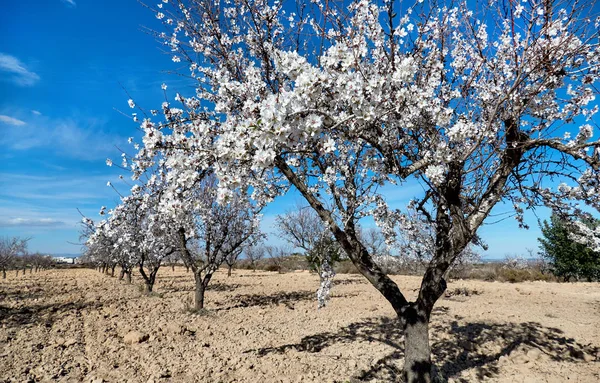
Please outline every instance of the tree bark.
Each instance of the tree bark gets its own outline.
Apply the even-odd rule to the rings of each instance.
[[[231,277],[232,271],[232,267],[233,267],[232,265],[228,265],[228,271],[227,276],[230,277]]]
[[[121,268],[118,279],[119,281],[123,280],[125,274],[125,270],[122,268]]]
[[[149,293],[153,291],[153,286],[155,282],[156,275],[158,271],[159,267],[151,268],[149,274],[146,274],[144,268],[141,264],[139,267],[140,274],[142,275],[145,283],[145,290],[148,294]]]
[[[6,271],[4,268],[2,271],[3,279],[6,279],[7,276]]]
[[[204,301],[205,291],[206,287],[201,276],[197,274],[195,274],[195,297],[194,301],[195,305],[195,310],[200,310],[204,308]]]
[[[132,283],[132,271],[130,270],[129,269],[126,273],[127,278],[125,279],[127,279],[127,283],[130,284]]]
[[[403,311],[402,320],[404,324],[405,362],[403,371],[405,383],[428,383],[432,382],[432,374],[431,351],[429,343],[429,315],[421,309],[420,310],[414,302]]]
[[[175,270],[175,266],[173,263],[171,266],[173,273]]]
[[[114,277],[115,275],[115,271],[116,265],[113,265],[111,269],[111,277]]]

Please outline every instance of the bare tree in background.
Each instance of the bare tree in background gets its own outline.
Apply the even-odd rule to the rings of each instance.
[[[32,238],[10,237],[2,237],[0,240],[0,269],[2,272],[2,278],[5,279],[7,269],[14,267],[18,267],[17,264],[18,258],[27,255],[27,243]],[[18,275],[18,268],[17,273]]]
[[[277,216],[275,224],[278,231],[278,236],[288,242],[292,247],[304,250],[306,256],[310,266],[314,268],[321,279],[322,277],[322,266],[326,263],[333,267],[340,257],[340,250],[331,233],[324,225],[322,221],[315,211],[308,206],[303,206],[298,204],[293,210],[289,210],[285,213]]]
[[[240,248],[238,250],[231,252],[227,257],[226,256],[224,261],[228,268],[227,276],[230,277],[232,273],[233,268],[237,262],[240,255],[242,254],[243,250],[244,249]]]
[[[246,258],[249,262],[254,273],[257,267],[257,262],[264,258],[265,250],[264,245],[253,245],[244,247],[244,254]]]

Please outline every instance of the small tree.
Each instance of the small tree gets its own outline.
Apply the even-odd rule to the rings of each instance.
[[[255,273],[257,266],[257,262],[261,260],[264,256],[265,250],[263,246],[253,245],[244,247],[244,254],[246,258],[250,263],[251,268]]]
[[[6,279],[6,270],[12,267],[18,268],[18,257],[27,255],[27,244],[30,238],[11,237],[2,237],[0,240],[0,269],[2,272],[2,278]]]
[[[258,222],[256,218],[257,211],[247,200],[234,196],[227,202],[217,203],[216,177],[207,175],[198,185],[196,189],[190,189],[187,198],[181,201],[187,208],[179,214],[179,222],[183,225],[178,229],[179,250],[185,263],[190,266],[194,274],[195,286],[194,306],[196,310],[204,309],[205,292],[214,274],[218,269],[229,257],[238,256],[244,244],[253,242],[254,238],[259,236]]]
[[[270,263],[273,267],[278,273],[282,273],[283,269],[283,262],[287,254],[289,254],[289,251],[283,247],[277,246],[265,246],[264,249],[266,253]]]
[[[567,281],[585,279],[589,281],[600,279],[600,253],[594,251],[587,246],[573,240],[572,236],[575,230],[569,223],[563,220],[557,215],[552,215],[549,222],[544,220],[541,227],[543,237],[539,238],[541,254],[550,263],[550,269],[554,275]],[[598,222],[587,222],[588,226],[593,229],[598,225]]]
[[[341,250],[330,232],[326,229],[318,215],[308,206],[297,205],[295,209],[287,212],[276,217],[276,226],[278,230],[278,235],[292,246],[304,250],[309,265],[322,279],[322,267],[325,262],[332,267],[340,260],[341,254]]]
[[[226,257],[224,261],[228,268],[227,276],[230,277],[232,273],[233,268],[237,262],[239,257],[242,253],[244,249],[239,249],[233,252],[232,252]]]

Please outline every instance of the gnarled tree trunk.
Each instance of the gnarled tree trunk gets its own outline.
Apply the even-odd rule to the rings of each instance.
[[[212,277],[212,273],[206,274],[202,277],[201,271],[194,274],[195,278],[195,285],[194,306],[195,310],[200,310],[204,308],[204,300],[206,288],[208,285]]]

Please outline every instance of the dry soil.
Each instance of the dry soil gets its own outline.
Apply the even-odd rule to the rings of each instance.
[[[315,297],[319,277],[305,271],[282,274],[241,270],[229,277],[219,272],[207,293],[207,311],[199,314],[188,310],[193,291],[193,278],[182,269],[163,268],[159,273],[155,293],[145,296],[138,287],[139,278],[131,285],[93,270],[81,269],[45,271],[16,277],[13,271],[6,280],[0,280],[0,381],[139,382],[380,382],[399,379],[403,356],[403,342],[393,311],[383,297],[359,275],[337,275],[331,303],[318,311]],[[432,319],[430,335],[434,360],[441,374],[452,382],[600,382],[600,283],[563,284],[539,282],[514,284],[473,281],[450,282],[446,296],[438,301]],[[393,278],[410,298],[414,298],[419,284],[419,278],[399,276]]]

